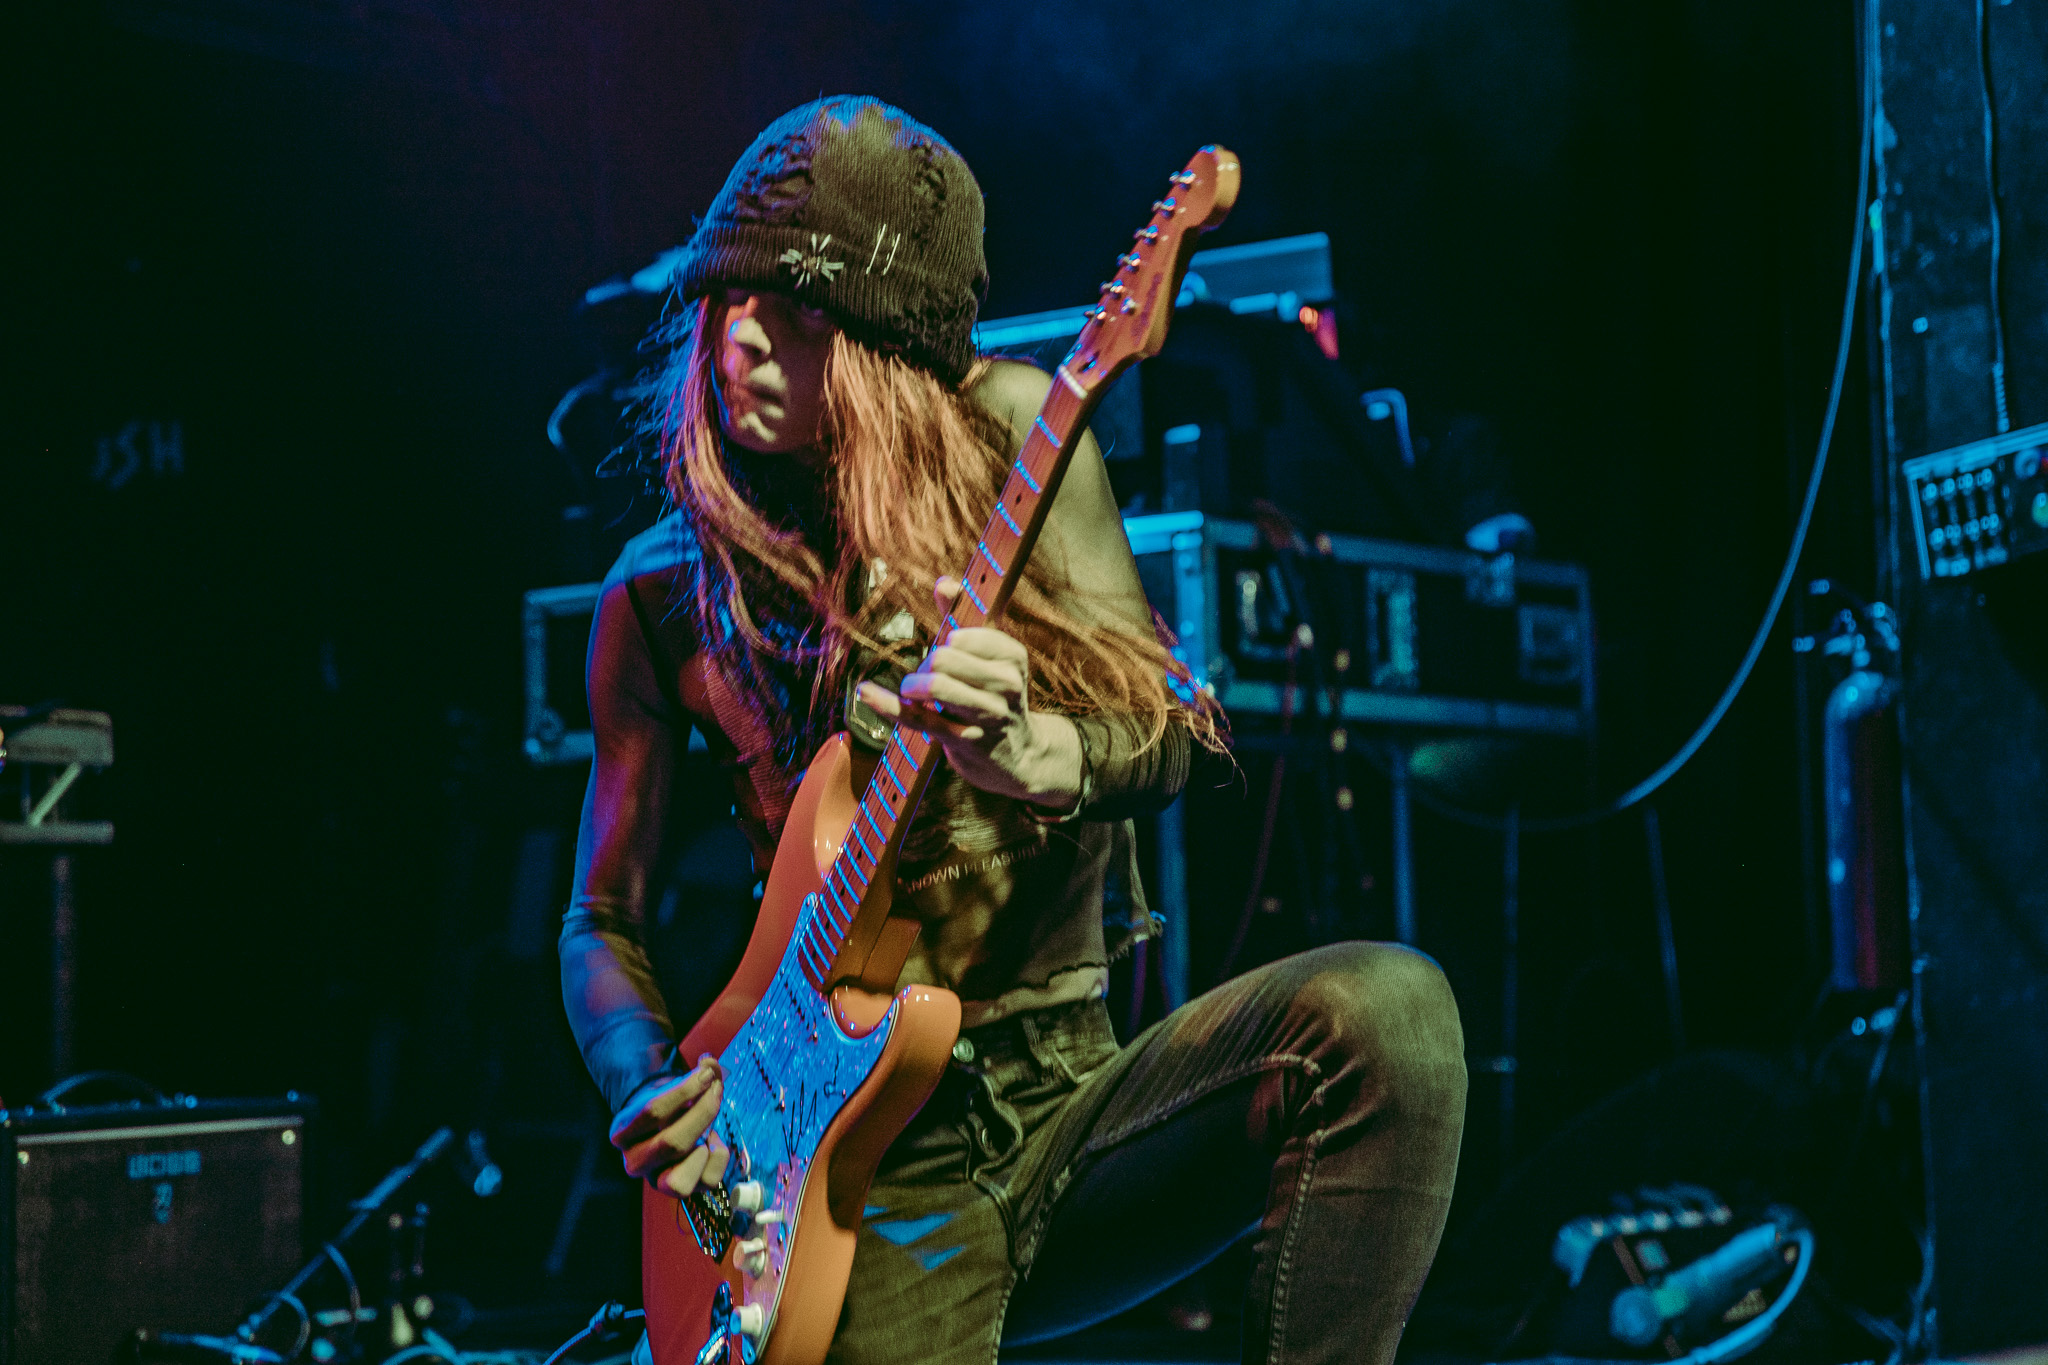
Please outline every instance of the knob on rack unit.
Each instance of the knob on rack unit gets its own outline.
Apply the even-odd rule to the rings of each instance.
[[[2042,424],[1905,461],[1901,468],[1922,579],[1959,577],[2048,548],[2048,424]]]

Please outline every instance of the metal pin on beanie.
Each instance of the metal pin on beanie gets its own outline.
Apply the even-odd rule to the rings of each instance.
[[[787,249],[777,260],[792,272],[799,288],[808,285],[814,276],[822,277],[829,283],[834,275],[844,268],[844,262],[831,259],[824,253],[831,243],[831,234],[827,233],[822,240],[812,233],[812,251],[807,254],[794,247]]]
[[[679,295],[687,299],[724,287],[779,290],[827,313],[850,336],[884,352],[892,352],[954,384],[963,379],[974,361],[971,331],[986,285],[982,193],[964,160],[938,133],[891,105],[868,97],[834,96],[798,107],[771,123],[740,158],[682,253],[676,278]]]

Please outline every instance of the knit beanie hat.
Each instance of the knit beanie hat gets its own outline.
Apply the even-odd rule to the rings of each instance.
[[[805,104],[774,121],[743,154],[684,249],[674,278],[679,298],[690,299],[723,287],[781,290],[826,313],[850,336],[884,352],[892,352],[956,385],[965,377],[975,358],[971,332],[988,281],[983,251],[983,205],[980,190],[964,160],[941,136],[895,107],[871,97],[835,96]]]

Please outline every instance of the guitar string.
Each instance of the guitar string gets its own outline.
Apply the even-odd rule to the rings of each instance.
[[[897,801],[891,802],[887,790],[871,779],[859,802],[849,835],[825,880],[830,888],[835,878],[852,884],[856,878],[843,875],[847,867],[858,875],[858,892],[850,911],[835,904],[833,908],[849,915],[848,923],[841,925],[836,917],[822,917],[812,930],[817,935],[804,947],[806,975],[821,990],[851,927],[850,917],[871,885],[882,860],[876,849],[886,850],[903,815],[910,789],[895,773],[889,749],[900,749],[915,775],[930,752],[930,736],[922,736],[926,755],[913,754],[904,731],[894,726],[881,760],[889,781],[898,789]],[[1041,411],[976,545],[977,554],[995,574],[999,593],[1006,587],[1016,548],[1021,546],[1023,531],[1004,503],[1023,500],[1013,486],[1019,479],[1030,488],[1034,501],[1026,519],[1037,516],[1037,502],[1042,499],[1042,478],[1034,478],[1028,466],[1043,464],[1047,450],[1056,462],[1063,448]],[[971,576],[987,577],[971,568],[961,587],[984,621],[993,615],[990,605],[973,589]],[[1071,399],[1054,390],[1045,405],[1063,425],[1069,425]],[[859,825],[864,816],[877,840],[871,847]],[[856,845],[867,857],[869,866],[863,868],[854,853]],[[957,612],[948,618],[948,632],[957,625]],[[998,523],[1011,534],[1005,545]],[[876,808],[887,816],[887,832]]]

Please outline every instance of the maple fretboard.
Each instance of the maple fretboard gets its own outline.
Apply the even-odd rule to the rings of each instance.
[[[1098,397],[1071,379],[1064,363],[1010,470],[997,503],[978,540],[971,561],[960,576],[964,588],[935,638],[933,647],[945,643],[955,628],[980,626],[1001,615],[1014,588],[1014,579],[1032,551],[1078,438]],[[889,863],[929,782],[940,747],[930,733],[900,724],[894,726],[860,802],[850,831],[825,880],[817,914],[808,917],[797,933],[798,958],[810,983],[822,992],[832,984],[833,972],[878,873]]]

